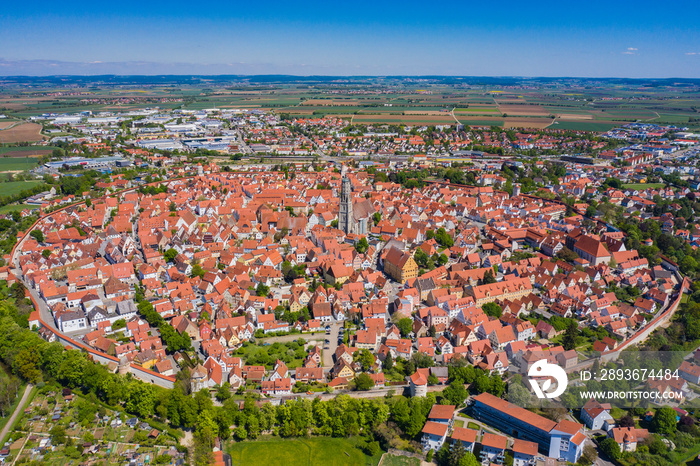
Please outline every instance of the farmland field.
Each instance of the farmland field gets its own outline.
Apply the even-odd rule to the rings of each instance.
[[[6,129],[7,128],[17,123],[17,121],[14,121],[0,120],[0,130]]]
[[[552,123],[552,119],[541,117],[543,118],[512,117],[505,118],[504,127],[507,128],[533,128],[540,129],[548,127]]]
[[[512,105],[500,105],[499,108],[502,113],[510,115],[525,116],[546,116],[550,114],[546,109],[537,105]]]
[[[615,127],[619,127],[623,122],[599,121],[588,121],[584,120],[578,121],[572,121],[556,120],[552,125],[547,128],[552,129],[570,130],[579,131],[591,131],[600,132],[607,131]]]
[[[456,115],[457,119],[463,124],[471,126],[503,126],[504,122],[504,118],[478,118],[480,117],[472,118],[460,115]]]
[[[341,115],[355,124],[453,124],[455,120],[447,113],[452,111],[458,121],[473,126],[492,126],[542,128],[550,115],[556,115],[556,123],[547,128],[595,131],[599,132],[626,123],[640,120],[661,124],[673,124],[699,128],[700,122],[690,120],[700,119],[700,99],[697,92],[697,84],[690,84],[660,81],[652,85],[648,82],[630,83],[560,79],[542,84],[536,80],[501,79],[456,77],[428,79],[410,82],[389,78],[374,79],[365,77],[357,79],[349,78],[336,83],[324,80],[301,82],[290,80],[253,79],[246,82],[212,79],[205,82],[176,82],[164,87],[140,88],[138,83],[129,83],[122,87],[93,85],[81,96],[56,96],[45,93],[44,89],[28,90],[18,81],[0,94],[0,106],[9,119],[0,121],[0,143],[11,140],[40,140],[39,126],[32,123],[23,123],[9,131],[5,130],[15,118],[48,113],[73,113],[85,110],[98,111],[125,111],[149,106],[169,109],[180,107],[191,109],[225,108],[262,109],[304,118]],[[46,86],[56,92],[66,92],[71,86]]]
[[[360,439],[347,439],[323,437],[314,438],[286,440],[277,438],[236,443],[231,444],[227,450],[231,456],[233,466],[241,466],[251,464],[263,464],[273,466],[335,466],[376,466],[380,457],[369,457],[357,448]]]
[[[13,127],[1,130],[0,131],[0,143],[6,143],[29,142],[39,141],[43,139],[43,137],[40,133],[42,126],[35,123],[24,123]]]

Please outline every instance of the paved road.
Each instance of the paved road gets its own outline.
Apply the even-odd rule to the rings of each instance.
[[[12,427],[17,417],[23,410],[23,408],[26,403],[30,393],[33,386],[32,384],[27,384],[23,395],[15,410],[0,433],[0,443],[4,440],[7,435]]]
[[[335,322],[331,324],[331,331],[330,335],[326,336],[325,338],[331,341],[327,344],[328,348],[327,350],[324,343],[323,350],[323,369],[329,370],[334,366],[333,356],[337,348],[338,344],[338,339],[339,331],[343,324],[342,322]]]

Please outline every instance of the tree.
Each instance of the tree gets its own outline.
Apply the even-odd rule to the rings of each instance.
[[[195,264],[192,268],[190,275],[192,278],[199,277],[203,277],[206,273],[199,264]]]
[[[34,238],[37,242],[42,243],[44,242],[44,236],[42,231],[38,229],[35,229],[30,232],[30,236]]]
[[[231,396],[230,386],[229,382],[225,382],[223,385],[219,386],[215,395],[215,397],[219,402],[223,402],[230,398]]]
[[[386,354],[386,356],[383,363],[383,367],[384,371],[391,371],[393,367],[394,363],[393,358],[390,352]]]
[[[486,315],[498,318],[500,318],[502,314],[502,307],[494,302],[490,302],[482,305],[482,309]]]
[[[177,207],[175,203],[174,202],[170,202],[169,207],[169,211],[171,212],[175,212],[177,211]]]
[[[635,427],[635,421],[629,414],[624,416],[618,420],[618,426],[621,427]]]
[[[405,337],[410,333],[412,332],[413,323],[412,319],[408,318],[401,318],[396,324],[402,336]]]
[[[354,380],[355,386],[357,390],[365,391],[369,390],[374,387],[375,384],[373,379],[366,373],[360,373]]]
[[[611,459],[617,461],[621,456],[621,452],[619,444],[612,438],[608,437],[600,443],[600,450]]]
[[[673,433],[676,431],[677,425],[676,413],[671,407],[664,407],[657,409],[651,422],[651,426],[652,430],[661,435],[668,435]]]
[[[562,345],[566,351],[576,349],[576,339],[579,333],[578,326],[576,321],[572,320],[569,324],[562,339]]]
[[[270,291],[270,288],[262,283],[259,283],[256,289],[256,292],[257,296],[264,297],[268,295]]]
[[[26,294],[26,289],[25,285],[21,282],[17,281],[10,287],[11,295],[16,301],[19,301],[25,298]]]
[[[531,395],[528,389],[522,385],[514,383],[510,383],[508,386],[508,394],[507,399],[512,403],[518,406],[523,407],[527,406],[531,400]]]
[[[468,393],[462,382],[456,380],[451,382],[449,386],[444,389],[442,393],[443,399],[447,400],[450,404],[459,405],[464,402],[468,395]]]
[[[363,371],[367,371],[373,366],[374,362],[374,357],[371,352],[366,349],[361,350],[355,353],[354,361],[359,363],[361,366]]]
[[[61,445],[66,443],[67,437],[66,432],[64,427],[60,425],[55,425],[50,431],[50,436],[51,440],[54,445]]]
[[[164,258],[166,262],[173,262],[178,253],[174,248],[171,248],[164,252]]]
[[[485,272],[482,280],[482,284],[489,284],[496,283],[497,281],[492,270],[490,269]]]
[[[597,460],[598,456],[597,448],[589,443],[588,442],[584,448],[582,458],[586,460],[589,464],[593,464]]]
[[[482,374],[477,376],[474,382],[473,386],[474,390],[478,393],[488,392],[491,388],[491,382],[487,376]]]
[[[441,227],[435,233],[435,239],[437,243],[446,248],[452,247],[454,245],[454,241],[452,237],[447,233],[445,229]]]
[[[47,249],[46,249],[42,251],[42,255],[43,257],[48,259],[51,255],[51,251]]]
[[[465,453],[462,457],[457,464],[457,466],[480,466],[480,464],[475,455],[471,452],[465,452]]]
[[[579,258],[578,254],[577,254],[573,251],[565,246],[556,254],[556,257],[563,260],[567,262],[572,262],[578,258]]]
[[[367,240],[366,237],[362,237],[355,245],[355,249],[358,253],[363,254],[369,249],[369,245]]]

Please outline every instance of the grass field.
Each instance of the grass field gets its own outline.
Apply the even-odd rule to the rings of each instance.
[[[58,147],[52,146],[10,146],[6,147],[0,147],[0,155],[4,156],[5,154],[11,154],[7,156],[20,157],[31,156],[34,154],[41,155],[45,154],[49,154]]]
[[[0,182],[0,196],[7,196],[17,194],[24,190],[32,188],[42,183],[42,181],[14,181],[10,182]]]
[[[576,131],[586,131],[603,132],[622,125],[622,122],[589,121],[584,120],[574,121],[569,121],[557,120],[555,123],[548,127],[548,129],[573,130]]]
[[[382,462],[382,466],[418,466],[422,463],[418,458],[399,456],[387,454],[384,458]]]
[[[40,207],[36,205],[20,204],[14,204],[12,205],[8,205],[0,207],[0,214],[4,214],[16,211],[21,211],[25,209],[29,209],[32,210],[37,209]]]
[[[0,160],[0,172],[15,171],[22,171],[32,169],[38,165],[38,159],[33,157],[27,158],[20,158],[2,157]]]
[[[664,187],[666,185],[663,183],[632,183],[628,184],[624,184],[622,185],[623,189],[629,189],[642,190],[651,188],[655,188],[656,189]]]
[[[262,464],[272,466],[376,466],[381,456],[369,457],[356,447],[362,442],[359,438],[346,439],[325,437],[315,437],[306,439],[284,439],[276,438],[236,443],[229,446],[227,452],[231,455],[233,466],[240,466],[254,464]]]

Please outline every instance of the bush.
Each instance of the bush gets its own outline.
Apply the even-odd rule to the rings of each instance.
[[[370,441],[372,442],[367,442],[364,446],[364,452],[369,456],[378,456],[381,452],[381,448],[379,442],[375,441]]]
[[[434,452],[433,449],[430,449],[426,456],[426,460],[427,462],[431,462],[433,457]]]

